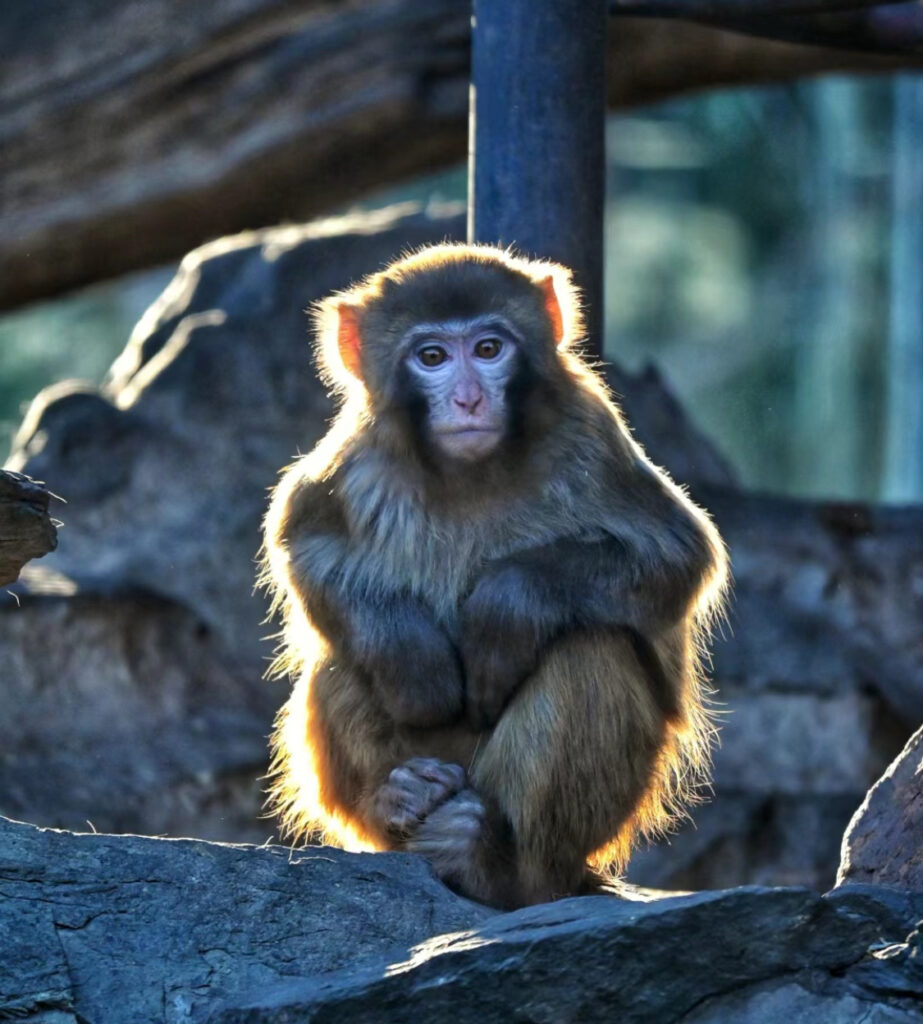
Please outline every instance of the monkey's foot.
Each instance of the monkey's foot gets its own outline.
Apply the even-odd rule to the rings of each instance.
[[[399,839],[406,839],[416,833],[423,822],[437,809],[465,786],[465,771],[458,765],[445,763],[433,758],[413,758],[391,771],[388,781],[373,795],[372,814],[387,834]]]
[[[485,808],[478,794],[470,789],[465,789],[433,811],[419,827],[408,842],[407,848],[426,857],[439,878],[468,895],[478,898],[476,879],[479,847],[485,832]]]

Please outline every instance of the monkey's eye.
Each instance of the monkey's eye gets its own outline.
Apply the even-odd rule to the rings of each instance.
[[[417,351],[417,357],[421,364],[428,368],[437,367],[447,360],[447,353],[442,347],[435,345],[428,345]]]
[[[494,337],[490,337],[479,340],[475,346],[474,351],[476,356],[481,359],[492,360],[498,356],[502,348],[503,342],[498,338]]]

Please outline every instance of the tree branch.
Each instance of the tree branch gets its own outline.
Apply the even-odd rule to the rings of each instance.
[[[869,53],[918,55],[923,53],[923,7],[916,3],[910,2],[865,9],[827,14],[806,14],[773,18],[721,19],[723,27],[758,37],[769,38],[802,44],[817,45]]]
[[[815,15],[894,5],[892,0],[608,0],[609,13],[616,16],[661,17],[701,20],[707,23],[716,23],[726,19],[736,20],[793,15]]]
[[[0,108],[0,308],[7,308],[125,272],[175,259],[209,238],[261,225],[311,218],[385,185],[462,161],[466,151],[470,45],[469,0],[361,0],[345,6],[313,0],[241,0],[234,4],[189,4],[181,0],[102,0],[72,5],[0,5],[0,37],[6,41]],[[877,71],[923,65],[918,54],[884,57],[792,46],[687,23],[679,32],[674,21],[621,17],[610,20],[608,101],[611,108],[633,105],[704,87],[780,80],[828,71]],[[99,33],[101,5],[105,7],[107,31]]]

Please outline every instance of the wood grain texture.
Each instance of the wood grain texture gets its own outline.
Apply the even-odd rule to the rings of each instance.
[[[48,513],[50,493],[29,478],[20,474],[0,470],[0,587],[15,582],[24,564],[31,559],[41,557],[56,547],[56,529]]]
[[[388,184],[462,161],[466,152],[470,43],[470,6],[467,0],[352,0],[348,4],[311,0],[223,0],[201,5],[175,0],[88,0],[82,4],[1,5],[0,14],[4,59],[0,72],[0,308],[9,308],[101,279],[181,257],[189,249],[220,234],[318,215]],[[876,70],[921,64],[920,56],[880,57],[776,43],[695,25],[619,17],[609,20],[609,107],[624,107],[703,87],[776,80],[833,70]]]

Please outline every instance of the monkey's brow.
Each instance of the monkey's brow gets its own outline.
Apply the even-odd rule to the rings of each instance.
[[[468,318],[454,318],[417,324],[409,330],[405,337],[408,343],[413,343],[428,338],[444,336],[455,336],[480,330],[492,330],[517,340],[519,336],[507,319],[495,314],[483,314]]]

